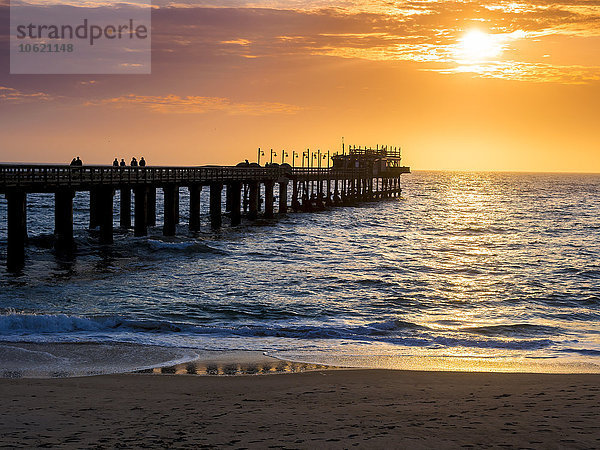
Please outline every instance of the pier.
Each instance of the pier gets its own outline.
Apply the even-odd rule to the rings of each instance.
[[[133,230],[134,236],[146,236],[149,228],[156,225],[156,189],[162,189],[164,196],[163,236],[174,236],[179,222],[179,188],[189,188],[189,231],[193,233],[201,229],[200,194],[203,189],[209,189],[209,219],[211,228],[217,230],[224,225],[224,214],[229,218],[229,226],[239,226],[243,216],[250,220],[275,218],[275,214],[284,214],[290,211],[308,212],[394,197],[401,195],[401,175],[410,172],[410,168],[401,165],[400,150],[386,147],[369,148],[351,147],[347,151],[327,158],[327,167],[293,167],[288,164],[267,164],[264,168],[256,164],[241,163],[236,166],[167,167],[156,166],[136,167],[121,167],[90,165],[79,166],[35,164],[0,164],[0,194],[5,194],[7,201],[7,254],[6,263],[9,271],[17,272],[23,268],[28,233],[27,222],[27,195],[31,193],[53,193],[55,198],[54,225],[56,251],[69,252],[74,248],[73,227],[73,200],[77,192],[89,191],[89,227],[99,229],[99,241],[104,244],[112,244],[114,225],[113,196],[120,190],[120,228]],[[319,152],[319,163],[326,157]],[[275,206],[275,191],[279,202]],[[225,195],[225,207],[223,212],[223,195]]]

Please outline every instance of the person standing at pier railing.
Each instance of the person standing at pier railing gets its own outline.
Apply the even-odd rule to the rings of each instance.
[[[120,167],[125,167],[126,165],[126,163],[123,158],[122,158],[119,164]]]
[[[139,162],[139,166],[143,167],[146,166],[146,162],[143,156],[142,156]]]
[[[112,167],[118,167],[119,165],[118,159],[116,158],[115,158],[112,165],[114,166]]]
[[[137,159],[134,157],[133,156],[130,164],[131,167],[137,167],[138,165]]]

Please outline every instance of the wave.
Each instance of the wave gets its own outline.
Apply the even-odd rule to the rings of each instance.
[[[17,337],[24,337],[34,339],[36,335],[46,336],[59,334],[63,337],[69,337],[68,333],[82,333],[93,339],[110,337],[117,340],[120,333],[128,333],[129,339],[132,333],[139,333],[139,338],[143,341],[144,334],[149,333],[169,335],[183,335],[196,337],[236,337],[259,338],[278,338],[308,340],[338,340],[385,343],[409,347],[452,347],[518,349],[535,349],[546,348],[552,345],[553,341],[549,339],[524,339],[492,338],[476,339],[460,336],[447,336],[443,334],[434,334],[434,330],[422,325],[400,320],[393,320],[353,326],[335,325],[288,324],[284,325],[276,324],[254,323],[233,326],[224,324],[196,325],[156,320],[129,319],[115,316],[90,318],[64,315],[43,315],[11,313],[0,316],[0,339],[9,341]]]
[[[53,343],[49,342],[39,343],[21,343],[0,344],[0,377],[9,378],[37,378],[83,376],[130,372],[183,363],[191,361],[198,358],[198,352],[188,349],[119,343]]]
[[[514,228],[505,228],[489,226],[487,227],[467,227],[460,229],[448,231],[444,231],[440,234],[455,236],[469,236],[484,235],[488,234],[497,235],[515,233],[520,231]]]
[[[181,331],[181,328],[174,324],[162,321],[129,320],[115,316],[107,317],[90,318],[60,314],[52,315],[10,313],[0,316],[0,336],[8,336],[16,334],[51,333],[96,332],[123,329],[145,331],[167,331],[174,332]]]
[[[560,350],[561,352],[570,353],[575,353],[586,356],[591,356],[600,357],[600,350],[588,349],[577,349],[574,348],[570,349],[564,349]]]
[[[520,324],[508,324],[472,327],[461,328],[460,331],[488,336],[513,336],[517,335],[524,336],[547,335],[555,334],[559,330],[555,327],[522,323]]]
[[[222,255],[227,253],[225,251],[215,248],[201,242],[195,241],[172,241],[174,242],[150,239],[149,239],[147,240],[141,241],[145,247],[151,251],[156,252],[187,253],[209,253]]]

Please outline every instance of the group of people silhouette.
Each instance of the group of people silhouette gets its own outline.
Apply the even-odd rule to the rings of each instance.
[[[139,166],[143,167],[146,166],[146,162],[143,156],[139,161],[134,157],[133,156],[129,166],[133,167],[137,167]],[[113,166],[115,167],[122,166],[120,167],[124,167],[127,165],[123,157],[119,163],[118,158],[115,158],[113,162]]]
[[[133,156],[129,166],[133,167],[138,167],[138,166],[142,167],[146,166],[146,162],[143,156],[139,161]],[[119,163],[118,158],[115,158],[112,164],[114,168],[115,167],[124,167],[127,165],[123,157]],[[78,155],[77,157],[72,159],[70,166],[81,166],[84,164]]]

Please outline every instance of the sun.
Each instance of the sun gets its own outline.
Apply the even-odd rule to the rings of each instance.
[[[502,52],[503,48],[501,41],[498,36],[486,33],[479,30],[472,30],[468,32],[461,38],[457,47],[457,53],[464,59],[476,61],[499,57]]]

